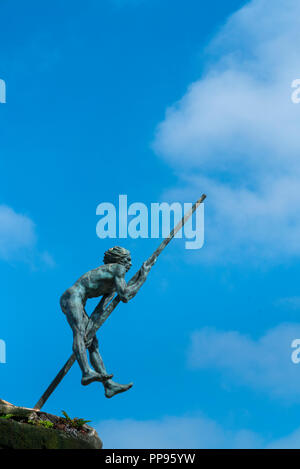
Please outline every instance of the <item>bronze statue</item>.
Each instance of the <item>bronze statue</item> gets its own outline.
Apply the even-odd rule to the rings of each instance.
[[[144,263],[136,280],[128,286],[125,280],[125,275],[129,270],[131,266],[131,256],[129,251],[121,247],[116,246],[105,252],[104,259],[104,264],[86,273],[77,280],[74,285],[67,289],[60,299],[60,303],[62,310],[65,314],[73,332],[73,351],[75,355],[82,372],[82,385],[87,385],[95,381],[102,382],[105,389],[105,397],[110,398],[117,394],[125,391],[132,387],[133,383],[123,385],[116,383],[111,379],[113,375],[108,374],[105,368],[103,361],[99,352],[99,344],[96,336],[90,339],[88,337],[88,327],[89,319],[94,321],[96,314],[99,319],[107,305],[117,293],[122,302],[126,303],[135,296],[140,287],[144,282],[151,268]],[[102,296],[100,303],[90,318],[87,314],[85,310],[86,301],[90,298],[100,297]],[[91,364],[94,370],[90,368],[87,357],[86,350],[88,348]]]
[[[112,381],[112,375],[108,374],[104,366],[98,347],[98,342],[96,336],[98,330],[122,300],[125,304],[135,296],[145,281],[151,268],[155,263],[158,257],[178,232],[206,198],[206,194],[203,194],[159,246],[127,284],[124,276],[131,266],[131,258],[129,250],[119,247],[110,248],[104,255],[104,265],[88,272],[78,279],[62,296],[60,302],[62,308],[73,331],[73,353],[47,388],[34,407],[35,410],[40,410],[77,360],[82,371],[82,384],[87,385],[94,381],[102,382],[105,389],[105,396],[110,398],[131,388],[133,383],[122,385]],[[101,300],[89,319],[85,309],[86,299],[102,296]],[[89,352],[91,364],[94,369],[91,369],[87,359],[86,348]]]

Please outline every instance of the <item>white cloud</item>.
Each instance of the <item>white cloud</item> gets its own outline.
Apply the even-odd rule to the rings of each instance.
[[[0,260],[8,261],[19,260],[27,262],[31,264],[31,266],[36,268],[36,265],[40,265],[48,267],[54,267],[55,263],[52,257],[47,251],[40,253],[37,248],[37,236],[35,223],[26,215],[18,213],[10,207],[6,205],[0,205]]]
[[[300,449],[300,428],[296,430],[291,434],[285,437],[276,440],[267,445],[267,449]]]
[[[0,205],[0,258],[6,260],[10,260],[10,259],[20,255],[26,251],[30,250],[35,246],[37,238],[35,231],[35,226],[32,220],[26,215],[16,213],[13,209],[5,205]]]
[[[99,423],[96,427],[97,431],[103,442],[105,449],[259,449],[263,448],[290,449],[300,449],[300,429],[297,429],[289,435],[275,439],[267,438],[257,433],[247,430],[228,430],[218,423],[205,417],[199,416],[190,416],[186,417],[166,417],[155,420],[149,420],[141,421],[130,419],[116,420],[105,420]]]
[[[260,447],[262,443],[261,438],[251,431],[245,430],[236,431],[236,432],[224,430],[220,425],[209,419],[202,417],[166,417],[158,420],[139,421],[130,419],[118,420],[108,420],[100,422],[97,426],[97,430],[104,443],[104,448],[117,449],[159,449],[163,448],[167,449],[178,448],[182,449],[195,448],[251,448]]]
[[[215,368],[220,372],[223,378],[230,377],[238,384],[247,385],[253,389],[263,391],[273,396],[294,401],[299,401],[300,375],[300,365],[294,364],[291,359],[292,351],[291,344],[294,339],[300,339],[300,324],[282,324],[270,330],[263,336],[256,340],[235,331],[224,332],[209,328],[205,328],[193,333],[188,353],[189,366],[196,369]]]
[[[300,76],[299,56],[300,52],[300,30],[299,25],[300,3],[296,0],[279,1],[254,0],[231,17],[209,47],[208,65],[202,78],[191,85],[183,98],[167,111],[165,120],[159,125],[154,146],[158,154],[176,168],[181,177],[184,187],[173,192],[174,198],[181,196],[186,199],[198,197],[201,192],[207,192],[206,227],[206,257],[214,261],[218,259],[238,261],[246,254],[260,258],[274,259],[278,257],[300,255],[300,189],[300,140],[299,136],[300,106],[291,103],[292,81]],[[172,192],[164,196],[172,197]]]

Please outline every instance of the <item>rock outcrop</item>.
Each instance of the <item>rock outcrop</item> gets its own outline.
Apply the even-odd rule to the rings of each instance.
[[[95,429],[86,424],[74,426],[71,422],[64,418],[33,409],[15,406],[5,401],[0,399],[0,449],[102,449],[102,442]]]

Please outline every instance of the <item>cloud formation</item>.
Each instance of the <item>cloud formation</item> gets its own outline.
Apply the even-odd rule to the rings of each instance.
[[[224,430],[220,425],[209,419],[202,417],[166,417],[158,420],[139,421],[130,419],[118,420],[108,420],[100,422],[97,427],[97,431],[103,440],[104,444],[104,448],[117,449],[149,449],[153,448],[162,449],[173,449],[203,448],[207,449],[214,448],[253,448],[261,446],[261,438],[252,432],[247,430],[242,430],[234,432]]]
[[[267,445],[266,449],[300,449],[300,427],[293,432],[289,435],[282,438],[280,438],[272,442]]]
[[[269,395],[298,402],[300,398],[299,394],[300,380],[300,365],[293,363],[291,357],[294,350],[290,347],[294,339],[300,339],[300,324],[282,324],[268,331],[265,335],[255,340],[236,331],[221,331],[211,328],[204,328],[193,333],[188,352],[188,361],[191,368],[198,369],[217,369],[223,378],[229,377],[237,384],[245,385],[255,390],[263,391]]]
[[[35,225],[29,217],[25,215],[16,213],[13,209],[5,205],[0,205],[0,259],[9,260],[18,256],[34,247],[37,239],[35,231]]]
[[[37,236],[35,223],[26,215],[18,213],[12,208],[6,205],[0,205],[0,260],[9,261],[20,260],[30,263],[32,267],[36,267],[38,265],[49,267],[51,268],[55,266],[55,262],[52,257],[47,251],[43,252],[39,252],[37,248]]]
[[[176,169],[181,179],[181,186],[164,196],[187,199],[198,197],[200,192],[207,192],[206,229],[206,255],[209,260],[239,261],[247,255],[263,259],[273,259],[300,255],[300,213],[298,208],[300,203],[300,140],[299,136],[300,106],[293,103],[291,99],[292,91],[291,84],[293,80],[300,77],[299,57],[300,51],[300,34],[299,23],[300,5],[297,0],[279,1],[253,0],[229,18],[227,22],[208,47],[207,64],[201,79],[190,85],[184,97],[167,111],[165,120],[158,126],[154,147],[157,153]]]
[[[155,420],[149,420],[141,421],[130,419],[116,420],[105,420],[99,423],[96,428],[99,434],[103,440],[105,449],[225,449],[267,449],[271,448],[282,449],[300,449],[300,428],[297,429],[289,435],[279,438],[265,437],[249,430],[228,430],[218,423],[205,417],[199,416],[195,417],[189,416],[187,417],[166,417]]]

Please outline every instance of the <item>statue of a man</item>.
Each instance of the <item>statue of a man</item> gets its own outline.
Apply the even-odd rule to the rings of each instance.
[[[140,287],[145,281],[150,269],[150,268],[145,262],[139,272],[128,285],[125,280],[125,275],[131,267],[131,256],[129,251],[121,247],[117,246],[106,251],[104,257],[104,264],[86,273],[75,282],[75,284],[65,291],[60,300],[61,309],[65,314],[73,332],[73,350],[82,372],[82,384],[87,385],[95,381],[102,382],[105,389],[105,396],[109,398],[119,393],[126,391],[132,387],[133,383],[123,385],[112,381],[113,375],[109,375],[106,370],[103,361],[99,352],[99,344],[95,335],[91,340],[87,339],[87,326],[90,319],[85,310],[85,306],[87,299],[102,296],[101,300],[95,311],[97,316],[102,313],[117,292],[122,302],[126,303],[135,296]],[[86,349],[88,349],[91,363],[93,369],[91,369],[87,358]]]

